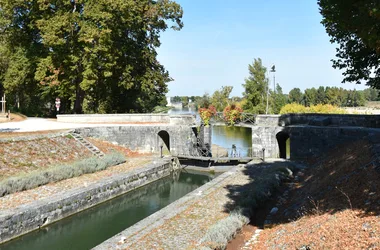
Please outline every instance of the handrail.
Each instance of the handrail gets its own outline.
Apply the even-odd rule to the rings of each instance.
[[[243,123],[250,124],[254,125],[256,121],[256,114],[248,113],[241,113],[240,118],[235,121],[236,124]],[[217,112],[213,119],[216,122],[222,122],[227,123],[227,122],[224,117],[223,112]]]

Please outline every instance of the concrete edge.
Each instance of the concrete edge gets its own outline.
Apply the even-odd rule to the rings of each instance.
[[[124,174],[120,174],[104,179],[85,188],[76,188],[64,193],[60,193],[48,198],[19,206],[16,209],[0,211],[0,244],[36,230],[77,213],[117,197],[135,189],[167,176],[172,172],[173,168],[171,158],[166,159],[161,159],[152,163],[147,164],[142,168]]]
[[[185,196],[174,202],[164,208],[149,216],[132,226],[100,244],[93,249],[101,250],[106,249],[126,249],[132,244],[137,241],[142,236],[140,235],[145,235],[156,228],[164,224],[167,220],[172,218],[179,214],[185,210],[191,205],[198,200],[204,197],[221,186],[223,181],[228,178],[235,175],[239,170],[238,166],[226,172],[213,180],[196,189]]]

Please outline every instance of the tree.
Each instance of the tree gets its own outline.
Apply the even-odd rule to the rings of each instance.
[[[213,94],[211,98],[211,104],[215,107],[218,112],[222,112],[224,109],[229,103],[229,98],[230,94],[232,91],[233,87],[231,86],[222,86],[221,90],[216,90]]]
[[[246,100],[245,106],[242,108],[247,112],[260,114],[264,114],[266,110],[267,92],[269,80],[266,76],[267,69],[262,64],[262,60],[259,58],[254,60],[253,64],[248,66],[249,72],[249,77],[245,79],[245,84],[242,84],[246,91],[242,94]]]
[[[206,93],[201,97],[197,97],[195,101],[196,106],[198,109],[201,108],[208,108],[211,104],[210,97],[208,93]]]
[[[286,105],[287,100],[286,99],[286,95],[283,94],[283,91],[280,85],[278,84],[276,84],[276,92],[274,93],[272,93],[272,104],[271,106],[274,114],[279,114],[282,107]]]
[[[8,67],[4,75],[4,86],[8,92],[14,92],[26,85],[35,85],[41,95],[50,96],[60,96],[63,101],[74,107],[75,113],[81,113],[85,104],[86,111],[101,112],[143,112],[150,111],[165,99],[167,84],[171,79],[163,66],[158,62],[156,49],[160,46],[160,33],[168,28],[169,22],[173,23],[172,28],[178,30],[182,28],[182,8],[175,2],[168,0],[143,0],[139,1],[127,0],[118,0],[110,1],[104,0],[92,1],[88,0],[48,1],[0,0],[0,30],[4,36],[8,47],[15,60]]]
[[[343,82],[355,82],[359,84],[362,81],[366,81],[368,85],[378,89],[380,88],[380,24],[380,2],[371,0],[318,0],[320,11],[323,17],[322,23],[325,27],[328,34],[331,38],[330,42],[339,44],[336,55],[338,59],[333,60],[333,68],[345,69]]]
[[[380,91],[372,88],[368,88],[363,91],[363,92],[366,100],[369,101],[379,101],[380,99],[379,100],[379,95]]]
[[[305,89],[304,94],[304,102],[305,106],[309,106],[317,104],[316,98],[317,94],[317,91],[314,87],[310,89]]]
[[[324,87],[322,86],[320,86],[317,90],[316,100],[317,104],[326,104],[326,91]]]
[[[303,95],[300,89],[298,88],[293,88],[289,93],[289,100],[288,98],[289,103],[296,103],[301,104],[303,99]]]

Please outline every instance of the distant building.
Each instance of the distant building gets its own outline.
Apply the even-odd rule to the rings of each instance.
[[[183,106],[181,102],[176,103],[172,102],[171,101],[171,97],[167,96],[166,99],[167,97],[167,105],[165,106],[172,107],[173,107],[177,109],[182,109]]]

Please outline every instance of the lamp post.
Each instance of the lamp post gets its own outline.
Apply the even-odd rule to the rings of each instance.
[[[274,94],[275,92],[275,73],[276,71],[275,66],[274,64],[271,68],[270,72],[273,73],[273,80],[274,78],[273,82],[274,88],[273,87]]]

